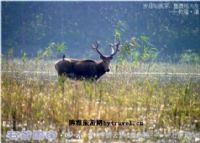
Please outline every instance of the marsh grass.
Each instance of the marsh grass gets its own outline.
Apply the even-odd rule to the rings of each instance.
[[[200,80],[187,77],[183,80],[177,80],[175,77],[168,80],[165,80],[161,78],[142,78],[136,77],[133,79],[125,76],[116,78],[103,78],[96,82],[86,81],[75,81],[67,79],[63,81],[57,80],[43,80],[39,78],[34,79],[34,76],[37,77],[39,76],[36,74],[22,80],[17,79],[13,77],[19,76],[24,69],[17,69],[17,63],[8,63],[10,71],[17,71],[12,74],[2,73],[2,104],[1,108],[2,112],[2,138],[4,139],[7,131],[12,129],[19,130],[23,128],[30,129],[30,130],[39,129],[47,130],[54,129],[59,132],[59,140],[63,138],[63,133],[69,128],[74,131],[81,131],[84,133],[88,133],[89,129],[92,128],[96,130],[101,127],[87,127],[83,126],[79,127],[69,127],[68,122],[69,119],[84,119],[88,120],[93,119],[98,119],[112,121],[142,121],[145,126],[117,127],[110,127],[113,131],[117,131],[122,128],[129,130],[133,129],[137,132],[146,131],[152,131],[155,135],[159,130],[159,133],[170,132],[174,130],[182,130],[195,131],[199,132],[200,128]],[[35,67],[28,64],[31,69]],[[38,69],[43,70],[39,68],[42,65],[37,65]]]
[[[136,65],[125,61],[124,63],[119,64],[115,62],[114,61],[111,65],[111,71],[114,73],[120,73],[125,72],[129,73],[136,72],[154,72],[173,73],[200,73],[200,64],[191,64],[181,63],[177,64],[171,63],[158,63],[160,62],[154,63],[140,63]],[[55,68],[54,65],[56,61],[54,60],[42,60],[32,59],[24,61],[23,61],[20,59],[8,59],[2,58],[2,70],[5,71],[13,71],[11,70],[18,71],[36,71],[45,72],[51,74],[56,74]]]

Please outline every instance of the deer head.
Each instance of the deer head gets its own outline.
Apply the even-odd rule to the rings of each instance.
[[[110,56],[106,56],[102,54],[99,50],[99,43],[97,40],[96,43],[92,45],[92,48],[100,55],[100,59],[102,59],[102,62],[101,62],[104,67],[106,72],[109,72],[110,71],[109,66],[111,61],[116,54],[119,50],[120,45],[120,41],[119,40],[116,44],[112,45],[114,44],[110,44],[111,49],[112,47],[112,52]]]

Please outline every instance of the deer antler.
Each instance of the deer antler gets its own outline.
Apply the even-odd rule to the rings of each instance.
[[[113,57],[119,50],[120,45],[120,41],[118,41],[115,45],[115,49],[114,49],[112,44],[111,43],[112,52],[111,57]]]
[[[98,48],[99,48],[99,43],[100,42],[96,41],[94,46],[94,44],[92,44],[92,48],[101,56],[104,57],[104,55],[100,52]]]

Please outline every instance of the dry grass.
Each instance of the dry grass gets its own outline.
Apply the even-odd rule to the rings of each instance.
[[[131,129],[133,128],[138,131],[151,130],[155,131],[161,129],[166,129],[170,131],[174,129],[195,130],[199,131],[200,127],[200,79],[195,79],[187,78],[183,80],[178,80],[174,78],[167,80],[159,78],[142,78],[144,79],[136,78],[132,79],[127,77],[110,79],[104,78],[98,82],[82,81],[73,81],[66,79],[64,83],[57,81],[48,81],[39,79],[33,80],[31,78],[24,80],[16,80],[12,75],[4,73],[2,76],[2,108],[2,134],[5,135],[7,131],[13,128],[13,123],[16,122],[16,129],[20,130],[24,128],[32,130],[35,129],[42,129],[46,130],[53,129],[59,131],[59,135],[68,128],[68,119],[97,119],[117,121],[143,121],[145,126],[139,127],[130,127],[125,129]],[[84,132],[88,132],[89,127],[73,127],[72,130],[80,130]],[[117,130],[120,128],[112,127],[112,130]]]

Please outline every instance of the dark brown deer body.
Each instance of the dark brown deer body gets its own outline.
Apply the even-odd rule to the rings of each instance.
[[[99,53],[101,60],[102,61],[84,60],[76,59],[72,59],[64,58],[56,63],[55,66],[59,76],[64,75],[70,78],[75,79],[96,79],[96,80],[101,77],[105,73],[110,71],[109,66],[110,63],[113,57],[117,52],[119,47],[119,41],[116,45],[116,47],[112,54],[109,56],[104,56],[98,49],[99,44],[93,45],[93,49],[94,49]]]

